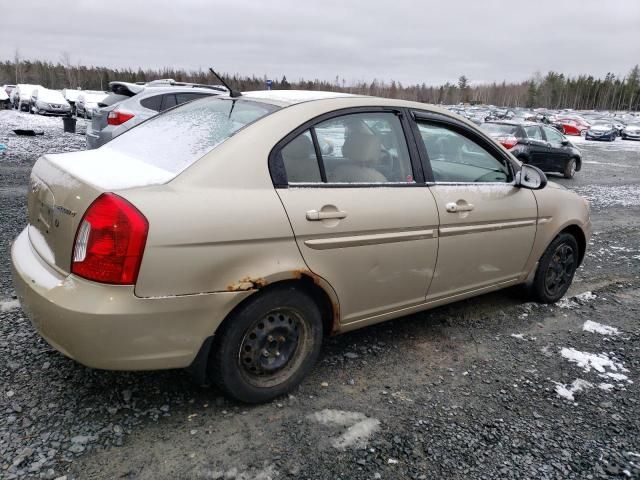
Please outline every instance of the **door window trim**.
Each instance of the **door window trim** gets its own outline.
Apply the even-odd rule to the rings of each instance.
[[[409,117],[409,113],[407,109],[400,107],[374,106],[364,107],[351,107],[335,110],[322,114],[307,121],[299,126],[277,142],[270,152],[268,159],[268,166],[274,187],[279,189],[284,188],[333,188],[410,187],[425,187],[425,180],[422,163],[419,156]],[[414,182],[390,182],[380,183],[358,182],[349,183],[327,182],[322,156],[315,131],[315,126],[328,120],[335,118],[353,114],[362,114],[365,113],[393,113],[399,118],[413,173]],[[308,130],[311,132],[315,151],[321,174],[322,182],[303,182],[289,184],[281,152],[283,148],[298,136]]]
[[[516,173],[521,168],[487,136],[480,132],[476,132],[460,121],[444,114],[413,109],[411,111],[412,124],[414,133],[414,140],[417,145],[424,171],[429,185],[489,185],[493,186],[497,185],[514,186]],[[421,121],[450,130],[456,133],[479,145],[497,160],[505,164],[509,171],[511,178],[509,182],[437,182],[434,178],[426,146],[421,139],[418,124]]]

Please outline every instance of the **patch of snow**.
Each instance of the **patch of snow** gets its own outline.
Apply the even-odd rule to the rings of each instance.
[[[0,301],[0,312],[5,312],[16,309],[20,307],[20,302],[16,299],[12,299],[10,300],[4,300]]]
[[[525,340],[524,335],[525,334],[511,334],[510,336],[517,339],[521,340]]]
[[[574,308],[597,298],[597,296],[590,291],[588,291],[580,294],[569,297],[565,297],[558,301],[555,305],[561,308]]]
[[[591,203],[592,207],[603,208],[614,206],[621,206],[625,207],[640,206],[640,185],[634,184],[629,185],[592,185],[576,187],[574,191],[587,199]]]
[[[593,369],[600,373],[600,377],[613,379],[617,381],[625,381],[632,383],[627,376],[619,372],[628,372],[621,362],[618,362],[605,354],[593,354],[579,351],[572,348],[561,348],[561,355],[568,360],[584,370],[585,372],[589,372]]]
[[[589,332],[594,333],[598,333],[604,335],[618,335],[620,331],[616,328],[611,326],[604,325],[587,319],[583,325],[583,330]]]
[[[598,386],[599,389],[603,390],[608,391],[614,388],[614,385],[609,383],[600,383]]]
[[[370,418],[359,412],[352,412],[328,409],[324,409],[307,417],[321,424],[326,425],[348,426],[347,430],[342,434],[332,440],[331,444],[335,449],[343,450],[349,447],[363,448],[366,444],[369,438],[379,429],[380,421],[374,418]]]
[[[626,381],[630,383],[634,383],[629,380],[627,375],[619,373],[609,372],[606,373],[599,376],[603,377],[610,378],[619,382]]]
[[[574,394],[593,387],[591,383],[581,379],[575,379],[570,386],[556,382],[554,382],[556,385],[555,390],[557,395],[568,400],[575,401]]]
[[[137,159],[120,151],[113,151],[108,144],[101,148],[83,152],[67,153],[55,155],[49,155],[45,157],[49,162],[75,178],[107,191],[136,187],[164,184],[174,178],[176,174]]]

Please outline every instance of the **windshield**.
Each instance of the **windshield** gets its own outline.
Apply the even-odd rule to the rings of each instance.
[[[482,125],[483,129],[493,136],[510,135],[515,135],[517,130],[517,126],[511,125],[492,123],[486,123]]]
[[[216,98],[207,98],[185,104],[161,114],[117,137],[103,147],[117,151],[174,174],[178,174],[239,130],[279,108],[275,106],[242,99]]]

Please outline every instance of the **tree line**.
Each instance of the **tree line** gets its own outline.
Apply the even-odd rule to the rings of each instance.
[[[377,80],[349,84],[338,76],[333,81],[319,80],[307,80],[289,81],[284,74],[280,79],[272,79],[272,89],[292,89],[325,90],[403,99],[435,104],[478,103],[509,107],[538,107],[554,109],[568,108],[584,110],[640,110],[640,68],[636,64],[624,78],[611,73],[600,79],[590,75],[569,76],[551,71],[544,75],[537,73],[528,80],[519,82],[508,82],[472,85],[467,77],[463,75],[456,81],[437,86],[428,86],[424,83],[404,85],[400,82]],[[209,72],[201,70],[124,68],[120,69],[72,64],[68,55],[63,54],[61,60],[55,63],[46,61],[22,59],[17,55],[14,59],[0,62],[0,84],[15,83],[39,84],[51,89],[76,88],[99,90],[106,90],[110,81],[141,82],[162,78],[171,78],[177,81],[207,84],[219,84],[219,80]],[[236,89],[244,91],[265,89],[267,77],[226,74],[224,79]]]

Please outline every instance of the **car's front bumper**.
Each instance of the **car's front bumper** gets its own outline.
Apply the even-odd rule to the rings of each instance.
[[[191,365],[206,338],[211,336],[230,311],[252,292],[226,292],[156,298],[136,297],[133,286],[106,285],[88,281],[73,275],[64,275],[45,263],[33,249],[25,229],[16,239],[11,249],[13,281],[19,299],[24,310],[41,336],[50,344],[65,355],[89,367],[116,370],[141,370],[181,368]]]

